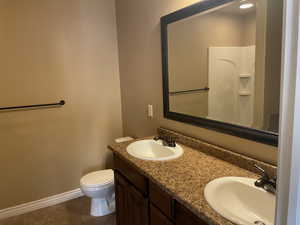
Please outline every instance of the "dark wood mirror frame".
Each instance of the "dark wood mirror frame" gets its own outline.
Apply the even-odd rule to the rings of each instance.
[[[235,136],[274,146],[278,146],[278,134],[246,127],[236,125],[213,120],[183,114],[170,111],[169,102],[169,83],[168,60],[168,24],[187,18],[199,13],[222,5],[228,3],[235,1],[233,0],[205,0],[187,7],[165,16],[161,18],[161,29],[162,51],[162,58],[163,80],[163,93],[164,113],[164,117],[170,119],[214,130]]]

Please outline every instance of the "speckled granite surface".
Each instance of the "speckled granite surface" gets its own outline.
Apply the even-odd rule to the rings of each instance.
[[[195,138],[190,137],[183,134],[179,133],[163,128],[158,128],[158,135],[163,136],[171,136],[176,138],[176,142],[180,143],[195,149],[199,150],[204,153],[208,154],[231,163],[240,167],[256,173],[258,172],[253,165],[256,164],[263,168],[271,177],[275,177],[277,167],[248,157],[231,151],[215,145],[204,142]]]
[[[197,150],[180,143],[184,150],[184,154],[179,158],[174,160],[162,162],[148,161],[141,160],[133,157],[127,153],[126,148],[131,142],[128,142],[119,144],[114,143],[108,147],[116,154],[126,160],[136,168],[143,174],[157,184],[164,190],[173,196],[177,200],[188,208],[198,216],[209,224],[214,225],[230,225],[234,224],[222,217],[209,206],[204,196],[204,189],[206,184],[217,178],[228,176],[236,176],[243,177],[258,178],[258,175],[250,171],[216,157],[203,152],[202,151],[203,147]],[[228,157],[225,153],[225,158]]]

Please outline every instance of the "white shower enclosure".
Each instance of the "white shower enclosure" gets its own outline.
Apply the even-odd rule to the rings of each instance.
[[[253,123],[254,115],[255,67],[255,46],[247,46],[245,47],[210,47],[209,50],[209,88],[210,88],[208,96],[208,119],[216,120],[235,124],[245,126],[251,127]]]

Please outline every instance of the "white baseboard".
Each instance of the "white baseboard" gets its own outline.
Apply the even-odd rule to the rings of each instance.
[[[60,194],[52,196],[46,198],[31,202],[12,207],[6,209],[0,210],[0,219],[4,219],[10,217],[15,216],[34,211],[39,209],[44,208],[51,206],[77,198],[83,196],[83,194],[79,188],[74,190]]]

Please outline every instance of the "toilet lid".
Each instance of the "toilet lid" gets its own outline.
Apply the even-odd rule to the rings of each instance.
[[[80,180],[81,185],[88,187],[96,187],[109,184],[114,182],[114,175],[113,170],[109,169],[110,170],[103,170],[90,173],[81,178],[81,182]]]

